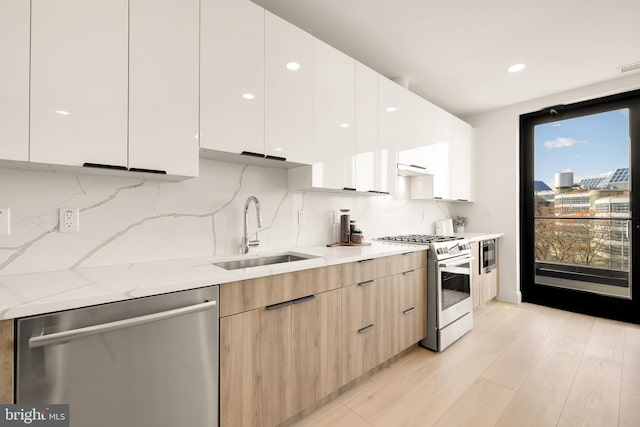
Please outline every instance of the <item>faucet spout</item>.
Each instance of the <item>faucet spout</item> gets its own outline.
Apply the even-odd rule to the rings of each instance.
[[[248,236],[248,216],[249,206],[251,202],[254,202],[256,211],[257,223],[258,228],[262,228],[262,215],[260,203],[256,196],[249,196],[245,203],[244,210],[244,223],[243,246],[243,253],[248,253],[250,247],[255,247],[259,245],[259,240],[255,240],[251,241]]]

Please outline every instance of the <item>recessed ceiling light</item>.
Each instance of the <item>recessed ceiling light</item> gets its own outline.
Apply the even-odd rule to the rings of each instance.
[[[282,152],[284,150],[280,147],[275,147],[274,150],[278,152]]]
[[[526,67],[526,65],[522,63],[518,63],[510,66],[507,69],[508,72],[513,73],[518,72],[522,70]]]
[[[290,62],[286,64],[286,68],[292,71],[294,71],[299,70],[301,66],[299,63],[295,62]]]
[[[251,93],[245,93],[241,96],[245,99],[248,100],[253,100],[255,97],[255,95]]]
[[[388,112],[394,112],[398,111],[398,108],[396,107],[387,107],[386,110]]]
[[[56,110],[55,112],[60,115],[70,115],[70,112],[62,110]]]
[[[349,123],[343,123],[339,125],[341,126],[339,127],[343,128],[347,128],[349,127]]]

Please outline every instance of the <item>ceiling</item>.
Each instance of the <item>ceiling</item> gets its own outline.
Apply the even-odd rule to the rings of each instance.
[[[618,67],[640,61],[640,1],[635,0],[316,0],[253,0],[258,4],[298,26],[388,77],[408,80],[410,90],[456,115],[467,116],[559,92],[640,72],[636,70],[622,74]],[[519,73],[509,74],[505,69],[513,63],[526,63],[526,68]]]

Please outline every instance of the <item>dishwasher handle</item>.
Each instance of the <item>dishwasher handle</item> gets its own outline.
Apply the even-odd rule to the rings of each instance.
[[[33,337],[29,339],[29,348],[33,349],[46,346],[64,343],[75,339],[130,327],[144,324],[178,316],[202,311],[213,308],[217,305],[217,301],[207,301],[207,302],[165,311],[137,317],[70,330],[39,336]]]

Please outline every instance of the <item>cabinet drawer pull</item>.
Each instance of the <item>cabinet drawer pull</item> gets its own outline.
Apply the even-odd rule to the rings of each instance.
[[[360,329],[358,329],[358,333],[365,333],[370,330],[374,328],[374,324],[370,324]]]
[[[371,259],[366,259],[357,261],[357,262],[362,263],[364,263],[369,262],[374,260],[374,258],[369,258]]]
[[[410,275],[415,273],[415,270],[408,270],[410,271],[406,271],[401,274],[405,275]]]
[[[402,255],[411,255],[415,253],[415,251],[411,251],[411,252],[402,253]]]
[[[367,281],[366,281],[358,283],[358,286],[362,286],[363,287],[371,285],[374,283],[374,280],[369,280]]]
[[[415,307],[412,307],[407,309],[402,312],[404,314],[408,314],[414,311],[415,311]]]
[[[141,172],[148,173],[161,174],[166,175],[167,173],[166,171],[162,170],[149,169],[139,168],[130,168],[129,171],[132,172]]]
[[[274,310],[286,307],[287,306],[292,304],[292,301],[287,301],[275,304],[274,304],[267,306],[266,307],[267,310]]]
[[[114,165],[105,164],[93,163],[85,162],[84,164],[83,162],[83,167],[97,168],[115,170],[122,170],[126,171],[128,169],[124,166]]]
[[[315,295],[310,295],[308,296],[303,297],[293,300],[292,303],[294,304],[298,304],[313,300],[315,299]]]
[[[270,155],[266,155],[266,157],[264,158],[279,161],[286,161],[286,159],[287,158],[278,156]]]
[[[265,155],[260,153],[251,152],[247,151],[243,151],[242,150],[241,155],[260,158],[265,158]]]

